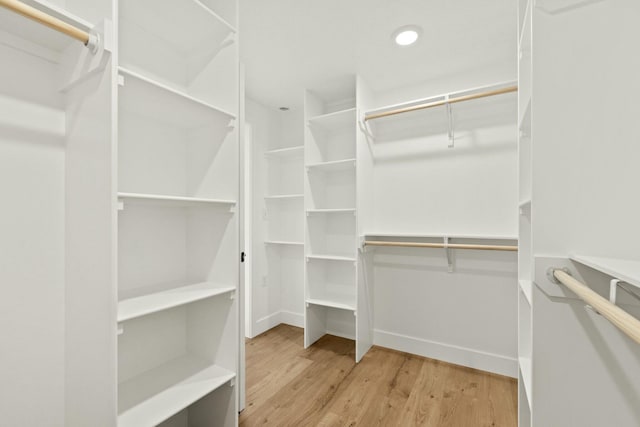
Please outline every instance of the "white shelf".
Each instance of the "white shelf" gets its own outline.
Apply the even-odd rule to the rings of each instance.
[[[442,239],[445,237],[452,239],[484,240],[513,240],[517,241],[518,239],[517,235],[475,235],[453,234],[441,234],[433,233],[435,234],[409,233],[376,232],[366,232],[364,235],[365,238],[376,237],[385,237],[408,238],[435,238]]]
[[[532,408],[532,398],[531,394],[532,390],[532,363],[531,359],[524,357],[519,357],[518,361],[521,374],[528,403],[530,408]]]
[[[227,200],[187,197],[133,193],[118,193],[118,199],[123,201],[128,204],[135,205],[157,205],[169,207],[192,207],[190,206],[229,208],[235,206],[236,202],[232,200]]]
[[[306,211],[309,214],[323,214],[342,213],[355,213],[357,209],[353,208],[337,208],[335,209],[310,209]]]
[[[577,9],[577,8],[589,5],[596,3],[601,0],[537,0],[534,4],[537,9],[549,14],[553,15],[562,13]]]
[[[215,365],[207,364],[197,359],[190,357],[182,357],[148,371],[141,375],[119,385],[118,395],[119,405],[118,427],[152,427],[157,425],[179,412],[198,400],[235,378],[235,373]]]
[[[336,255],[322,254],[309,254],[305,256],[309,259],[327,260],[338,261],[355,262],[357,258],[353,257],[341,256]]]
[[[302,157],[304,154],[304,146],[297,146],[293,147],[290,147],[272,150],[267,151],[264,153],[266,157],[271,158],[281,158],[298,157]]]
[[[306,167],[309,171],[314,170],[325,172],[344,171],[355,169],[356,163],[356,159],[346,159],[342,160],[339,160],[319,163],[307,164]]]
[[[265,196],[264,198],[267,200],[274,200],[295,199],[301,199],[305,196],[302,194],[286,194],[282,195],[277,195]]]
[[[532,281],[526,280],[518,280],[518,282],[519,286],[529,305],[531,307],[532,303],[532,299],[533,285]]]
[[[120,105],[123,110],[177,126],[190,128],[204,126],[210,124],[216,124],[222,126],[229,126],[231,121],[235,119],[235,115],[229,112],[158,81],[126,68],[119,67],[119,72],[124,78],[124,84],[120,89]]]
[[[349,109],[343,110],[310,118],[309,121],[310,126],[318,127],[326,131],[334,131],[347,128],[352,126],[354,130],[357,124],[356,108],[351,108]]]
[[[594,269],[632,285],[640,288],[640,261],[634,260],[618,259],[614,258],[598,257],[577,255],[573,255],[569,258],[572,260]]]
[[[263,242],[268,245],[288,245],[303,246],[304,244],[304,242],[291,241],[278,241],[271,240]]]
[[[234,286],[216,287],[213,283],[205,282],[192,285],[186,286],[129,299],[118,302],[118,308],[117,321],[122,322],[175,307],[195,302],[204,299],[236,291]]]
[[[80,42],[70,37],[60,33],[46,26],[31,20],[23,16],[4,8],[0,8],[0,35],[4,43],[19,47],[29,48],[29,52],[34,52],[39,51],[38,47],[43,48],[51,52],[61,53],[71,44],[80,44]],[[89,31],[94,25],[72,14],[55,4],[42,0],[22,0],[22,2],[39,10],[47,14],[55,17],[84,31]],[[35,49],[32,49],[20,42],[18,39],[24,40],[34,44]],[[49,56],[41,52],[44,57]],[[54,61],[58,58],[51,57]]]
[[[356,311],[355,306],[334,301],[322,299],[307,298],[306,303],[310,304],[322,306],[334,308],[352,311]]]
[[[120,12],[121,20],[134,23],[145,31],[159,38],[170,41],[173,48],[185,53],[192,52],[194,47],[205,43],[211,46],[217,46],[230,34],[236,33],[236,28],[211,9],[197,0],[189,0],[181,2],[169,1],[159,2],[155,0],[120,1]]]

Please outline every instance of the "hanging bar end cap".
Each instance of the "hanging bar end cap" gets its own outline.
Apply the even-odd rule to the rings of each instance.
[[[85,45],[89,50],[92,54],[96,54],[98,52],[100,44],[100,36],[98,33],[90,32],[89,35],[88,39]]]
[[[555,276],[554,274],[556,270],[559,270],[564,272],[569,275],[571,275],[571,274],[568,268],[564,267],[560,268],[556,267],[549,267],[546,272],[546,275],[549,281],[557,285],[560,285],[561,283]]]

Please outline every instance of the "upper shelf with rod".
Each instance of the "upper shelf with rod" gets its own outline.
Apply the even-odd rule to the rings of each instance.
[[[514,252],[518,251],[517,237],[513,236],[496,236],[447,235],[447,236],[408,234],[374,233],[368,233],[361,237],[361,245],[363,250],[367,247],[396,247],[431,249],[445,249],[448,267],[448,272],[453,272],[453,255],[451,251],[456,249],[465,250],[498,251]]]
[[[5,32],[53,52],[61,52],[75,40],[86,46],[93,52],[97,49],[99,41],[97,34],[93,33],[91,24],[79,18],[56,6],[43,1],[29,0],[23,2],[15,0],[0,0],[0,28]]]
[[[448,133],[449,147],[453,146],[455,138],[454,133],[456,129],[464,129],[468,127],[476,127],[481,119],[483,124],[490,124],[502,122],[507,123],[512,121],[511,112],[516,110],[517,106],[515,97],[504,96],[519,91],[516,81],[501,83],[459,91],[388,106],[365,112],[359,119],[361,129],[372,138],[378,138],[380,131],[379,126],[390,126],[392,132],[398,131],[407,132],[407,122],[392,124],[391,118],[407,120],[422,123],[429,122],[435,133]],[[373,122],[376,122],[376,129],[370,127]]]

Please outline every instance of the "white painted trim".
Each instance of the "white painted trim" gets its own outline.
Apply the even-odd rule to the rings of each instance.
[[[252,331],[253,335],[251,338],[253,338],[277,326],[281,323],[281,312],[279,311],[258,319],[255,323]]]
[[[304,328],[304,313],[296,313],[284,310],[280,311],[280,322],[284,324],[297,327]]]
[[[285,324],[302,328],[304,327],[304,315],[301,313],[296,313],[283,310],[281,311],[275,312],[258,320],[254,326],[253,330],[254,334],[251,338],[253,338],[281,324]]]
[[[495,354],[457,346],[394,333],[380,330],[374,330],[374,344],[383,347],[418,355],[442,361],[511,377],[516,378],[518,370],[518,363],[516,358]]]

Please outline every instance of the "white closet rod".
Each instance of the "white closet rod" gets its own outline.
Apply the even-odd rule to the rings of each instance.
[[[455,244],[433,243],[411,242],[378,241],[374,241],[364,240],[364,246],[376,246],[399,247],[435,248],[456,249],[481,250],[506,251],[518,251],[518,246],[502,245],[493,245],[471,244]]]
[[[601,296],[586,285],[571,276],[566,270],[557,268],[550,269],[551,277],[555,283],[560,283],[564,285],[580,297],[583,301],[589,305],[638,344],[640,344],[640,321],[613,303]]]
[[[514,92],[518,91],[518,86],[512,86],[503,88],[491,90],[483,92],[456,97],[405,107],[395,109],[378,113],[370,113],[365,115],[364,121],[372,120],[384,117],[396,115],[419,110],[431,108],[439,106],[467,101]]]
[[[57,18],[47,14],[33,7],[16,0],[0,0],[0,6],[4,7],[12,11],[46,26],[82,42],[86,46],[91,46],[94,42],[94,36],[87,32],[80,29]]]

